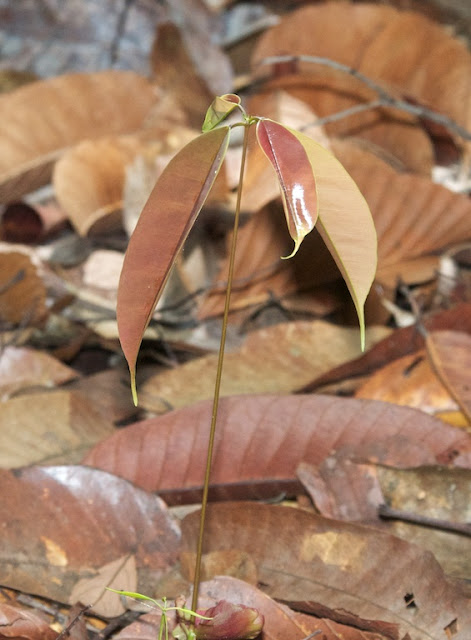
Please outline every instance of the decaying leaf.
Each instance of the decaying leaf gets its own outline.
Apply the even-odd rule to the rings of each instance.
[[[74,586],[82,578],[89,579],[100,574],[104,565],[129,555],[134,555],[138,574],[137,589],[144,593],[153,593],[160,578],[175,563],[179,540],[179,530],[160,499],[134,487],[125,481],[100,471],[75,466],[59,467],[32,467],[14,471],[0,470],[0,515],[3,525],[0,558],[0,579],[3,585],[29,593],[34,593],[62,602],[68,602]],[[107,584],[104,573],[103,590]]]
[[[0,244],[0,323],[7,327],[11,325],[34,325],[44,320],[47,314],[46,307],[46,288],[40,276],[38,263],[28,251],[19,246],[10,247],[6,244]]]
[[[134,132],[140,127],[156,99],[155,91],[151,83],[144,77],[131,72],[110,70],[101,72],[69,74],[29,84],[0,97],[0,201],[11,200],[46,183],[50,178],[53,165],[65,150],[83,139]]]
[[[431,554],[388,534],[369,528],[324,518],[302,510],[285,507],[241,502],[208,505],[205,536],[206,548],[217,549],[237,548],[249,552],[257,564],[265,592],[272,596],[294,604],[296,608],[331,617],[338,622],[349,623],[363,619],[369,621],[369,631],[381,630],[374,622],[392,623],[387,637],[395,640],[409,637],[413,640],[433,639],[440,640],[446,636],[444,629],[457,619],[455,639],[466,640],[471,626],[471,606],[459,587],[448,581],[439,565]],[[198,511],[186,517],[183,523],[183,547],[190,548],[195,544],[199,516]]]
[[[399,466],[414,466],[438,463],[471,466],[471,436],[419,411],[380,402],[313,395],[309,396],[252,395],[221,398],[213,461],[211,496],[215,498],[242,497],[262,498],[276,495],[283,491],[290,494],[299,490],[294,474],[301,461],[319,464],[335,451],[358,458]],[[85,457],[84,463],[118,475],[149,491],[157,491],[168,502],[198,502],[204,473],[206,442],[211,414],[211,400],[137,423],[115,433],[95,446]]]
[[[0,403],[0,468],[13,468],[36,463],[40,464],[67,462],[77,462],[91,446],[113,432],[112,424],[89,405],[86,398],[78,393],[66,391],[52,391],[19,396]]]

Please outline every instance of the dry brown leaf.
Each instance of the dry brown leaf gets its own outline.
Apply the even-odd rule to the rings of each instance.
[[[125,168],[142,148],[142,142],[136,137],[128,136],[113,138],[103,138],[96,140],[85,140],[66,152],[55,165],[53,175],[53,183],[57,199],[67,214],[71,222],[80,235],[108,232],[122,227],[121,216]]]
[[[46,288],[39,274],[38,263],[27,250],[19,246],[11,246],[1,243],[0,248],[0,324],[8,326],[21,324],[24,326],[37,324],[46,318]]]
[[[19,396],[0,403],[0,467],[11,468],[35,463],[74,462],[80,460],[88,449],[103,438],[111,434],[113,430],[112,424],[89,405],[86,398],[75,392],[59,391]]]
[[[404,407],[373,401],[310,395],[288,396],[253,395],[221,398],[218,427],[216,432],[211,481],[211,496],[215,498],[243,497],[260,498],[272,497],[282,491],[292,493],[300,489],[295,481],[295,471],[301,461],[319,464],[334,451],[341,451],[348,455],[397,466],[414,466],[438,463],[471,466],[471,436],[423,413]],[[212,407],[211,401],[207,401],[137,423],[115,433],[95,446],[85,457],[84,463],[114,473],[149,491],[157,491],[168,502],[199,502],[206,458],[206,450]]]
[[[62,363],[45,352],[26,347],[6,346],[0,353],[0,397],[3,401],[12,394],[29,387],[41,386],[48,387],[61,384],[77,377],[77,372]]]
[[[367,110],[345,118],[325,123],[324,128],[328,136],[341,138],[350,137],[357,139],[400,168],[429,176],[434,163],[434,154],[431,141],[414,116],[389,108]],[[280,90],[299,100],[311,109],[313,114],[310,123],[312,129],[317,118],[322,118],[372,101],[377,97],[373,91],[351,76],[329,69],[313,66],[312,72],[283,76],[269,81],[250,101],[249,112],[254,114],[277,119],[270,115],[267,107]]]
[[[98,576],[105,565],[124,557],[134,555],[138,572],[137,591],[153,594],[160,578],[176,562],[180,534],[175,521],[170,517],[164,504],[158,497],[145,493],[123,480],[101,471],[82,467],[66,466],[62,467],[32,467],[14,471],[0,470],[0,518],[2,523],[2,548],[0,552],[0,580],[3,585],[25,592],[37,594],[61,602],[68,602],[74,585],[82,578]]]
[[[453,411],[457,410],[457,405],[447,389],[437,377],[423,349],[413,354],[401,357],[386,365],[373,374],[356,390],[355,397],[360,398],[380,400],[403,406],[409,406],[431,414],[447,411]]]
[[[60,157],[65,150],[83,139],[134,132],[140,127],[156,100],[155,89],[147,79],[135,73],[122,71],[105,71],[92,74],[79,73],[66,75],[32,83],[0,97],[0,200],[12,200],[40,186],[49,180],[54,162]]]
[[[426,339],[427,354],[431,364],[441,381],[459,405],[471,423],[471,336],[466,333],[455,331],[435,331],[427,334]]]
[[[395,264],[437,251],[451,244],[462,241],[471,237],[471,204],[468,198],[460,194],[456,194],[424,177],[398,173],[382,161],[364,150],[346,141],[336,141],[332,144],[334,152],[358,185],[370,206],[378,235],[378,267],[377,278],[381,283],[381,270]]]
[[[392,7],[363,3],[330,2],[325,4],[303,7],[285,16],[279,24],[264,34],[254,52],[253,61],[254,65],[267,56],[290,54],[323,56],[355,68],[375,80],[380,81],[407,96],[453,118],[456,122],[469,129],[471,121],[471,55],[464,43],[448,34],[441,26],[418,13],[407,11],[398,11]]]
[[[298,321],[278,325],[250,333],[239,351],[226,354],[224,364],[224,374],[221,387],[221,396],[245,393],[285,393],[303,385],[315,376],[355,357],[361,353],[358,329],[339,327],[323,321],[308,322]],[[149,378],[140,389],[140,404],[145,408],[160,414],[172,408],[179,408],[213,396],[217,354],[212,354],[183,364],[177,368]],[[366,333],[367,349],[391,331],[384,327],[370,327]]]
[[[381,631],[373,624],[380,621],[390,623],[389,639],[402,640],[409,636],[410,640],[444,640],[447,628],[456,628],[455,640],[467,640],[471,630],[471,606],[458,587],[447,580],[441,568],[431,554],[388,534],[369,528],[324,518],[302,510],[278,506],[242,502],[210,504],[206,516],[205,549],[217,550],[236,548],[250,553],[255,561],[266,593],[305,610],[326,616],[327,612],[335,621],[344,623],[367,619],[371,631]],[[199,512],[188,515],[183,522],[183,549],[194,547],[198,527]],[[416,606],[409,606],[411,599]]]
[[[3,639],[10,638],[14,640],[55,640],[57,633],[35,612],[17,607],[3,602],[0,606],[0,637]]]

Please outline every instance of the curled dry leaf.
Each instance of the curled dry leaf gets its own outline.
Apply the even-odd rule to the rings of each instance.
[[[380,402],[323,396],[287,396],[256,395],[221,398],[211,479],[213,497],[272,497],[281,491],[294,492],[300,488],[295,481],[296,468],[301,461],[319,464],[335,450],[386,464],[402,466],[417,466],[421,464],[450,463],[471,467],[471,436],[419,411]],[[85,457],[84,463],[121,476],[149,491],[158,491],[167,502],[197,502],[204,473],[206,441],[211,414],[211,401],[207,401],[132,425],[115,433],[95,446]]]
[[[143,144],[137,137],[123,136],[115,138],[102,138],[98,140],[85,140],[66,152],[55,165],[53,175],[53,183],[57,199],[67,214],[71,222],[80,235],[84,236],[95,233],[104,233],[122,227],[121,216],[125,168],[142,148]]]
[[[0,398],[4,399],[12,394],[29,387],[40,386],[49,387],[69,381],[77,377],[76,372],[45,352],[26,347],[5,346],[0,353]]]
[[[46,288],[40,275],[38,262],[33,258],[31,253],[21,247],[0,244],[0,323],[7,326],[21,324],[25,326],[36,324],[45,319],[47,313],[46,308]]]
[[[340,327],[320,320],[311,322],[304,321],[288,322],[251,332],[239,350],[225,355],[224,374],[221,386],[221,396],[260,393],[287,393],[334,367],[361,354],[360,335],[357,329]],[[183,364],[177,368],[152,376],[143,384],[141,401],[142,407],[161,414],[171,408],[178,408],[212,397],[217,359],[216,353]],[[369,327],[366,333],[368,348],[389,333],[389,329],[382,327]]]
[[[439,565],[431,554],[388,534],[369,528],[324,518],[305,511],[286,507],[240,502],[208,505],[205,535],[206,548],[217,549],[237,548],[249,552],[257,563],[260,579],[266,593],[285,602],[296,603],[296,607],[345,623],[367,621],[369,631],[385,632],[384,621],[390,624],[388,638],[396,640],[408,637],[412,640],[440,640],[446,636],[444,629],[454,624],[457,631],[453,637],[457,640],[467,640],[471,627],[471,606],[458,587],[448,581]],[[183,548],[192,548],[197,537],[199,513],[195,512],[186,517],[182,524]],[[416,607],[409,606],[411,597]]]
[[[176,562],[180,534],[177,526],[168,513],[164,504],[158,497],[145,493],[123,480],[101,471],[73,466],[63,467],[32,467],[14,471],[0,470],[0,515],[2,523],[2,549],[0,553],[0,580],[3,585],[25,592],[37,594],[61,602],[68,602],[74,587],[81,578],[90,578],[103,574],[103,592],[108,578],[102,568],[109,563],[134,555],[137,569],[137,590],[143,593],[153,593],[162,575]]]
[[[140,127],[156,100],[155,90],[147,79],[135,73],[122,71],[105,71],[91,74],[80,73],[66,75],[32,83],[0,97],[0,200],[11,200],[42,185],[49,180],[53,164],[67,148],[84,139],[134,132]]]
[[[448,34],[444,28],[418,13],[398,10],[392,7],[366,3],[350,4],[330,2],[318,5],[304,7],[284,17],[280,23],[265,33],[259,41],[253,55],[254,67],[265,57],[285,54],[326,57],[355,68],[368,76],[389,86],[414,100],[449,116],[466,128],[470,129],[471,117],[470,101],[471,55],[464,43]],[[303,65],[303,70],[309,69],[311,65]]]
[[[112,424],[89,405],[86,398],[78,393],[66,391],[50,392],[21,395],[1,403],[0,420],[0,468],[12,468],[30,464],[77,462],[90,447],[113,432]]]

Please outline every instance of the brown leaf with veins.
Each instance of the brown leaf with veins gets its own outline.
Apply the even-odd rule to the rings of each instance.
[[[37,594],[61,602],[68,602],[73,588],[80,579],[98,576],[104,565],[128,555],[134,555],[138,573],[137,590],[143,593],[153,593],[159,580],[176,562],[179,543],[179,531],[177,525],[169,515],[164,504],[158,497],[146,493],[123,480],[101,471],[78,466],[32,467],[14,471],[0,470],[0,519],[2,523],[2,549],[0,553],[0,580],[3,585],[25,592]],[[104,577],[103,588],[107,585]]]
[[[47,623],[47,622],[34,612],[4,603],[0,604],[0,638],[5,639],[9,638],[15,640],[55,640],[58,634]]]
[[[21,324],[25,326],[37,324],[44,320],[47,314],[46,305],[46,289],[39,272],[38,264],[27,251],[20,247],[10,247],[2,243],[0,247],[0,323],[5,327]]]
[[[237,397],[221,398],[211,478],[213,499],[273,497],[283,491],[291,494],[299,492],[299,485],[295,479],[296,469],[301,461],[319,464],[336,451],[348,456],[399,466],[417,466],[421,464],[450,463],[471,467],[471,436],[419,411],[380,402],[323,396],[250,395]],[[206,457],[207,439],[211,415],[211,400],[137,423],[117,432],[94,447],[84,459],[84,464],[100,468],[120,476],[149,491],[156,491],[169,503],[189,503],[199,501]]]
[[[467,640],[471,629],[471,606],[458,587],[447,580],[441,568],[431,554],[388,534],[369,528],[324,518],[308,512],[288,507],[240,502],[209,505],[206,517],[205,549],[240,549],[249,552],[257,563],[261,582],[266,593],[285,602],[296,603],[296,607],[326,616],[345,624],[367,619],[369,631],[385,631],[383,622],[390,623],[387,637],[393,640],[422,640],[426,638],[441,640],[446,636],[444,630],[455,622],[455,640]],[[195,543],[198,527],[199,512],[195,512],[186,517],[183,523],[183,548],[192,548]]]

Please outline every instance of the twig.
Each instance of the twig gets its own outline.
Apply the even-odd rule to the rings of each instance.
[[[465,523],[457,523],[412,513],[400,510],[394,509],[385,504],[378,506],[378,515],[384,519],[399,520],[423,526],[442,530],[469,536],[471,536],[471,524]]]
[[[60,633],[55,640],[60,640],[65,637],[69,635],[71,630],[79,620],[83,614],[89,610],[93,606],[90,604],[83,607],[71,621]]]
[[[375,92],[378,96],[379,100],[372,102],[369,108],[386,107],[393,107],[419,117],[427,119],[443,126],[460,137],[466,140],[471,140],[471,133],[452,119],[440,113],[426,107],[412,104],[404,100],[398,99],[393,96],[389,93],[379,84],[374,81],[370,78],[354,68],[325,57],[301,55],[281,55],[279,56],[272,56],[262,59],[259,64],[262,65],[270,65],[288,62],[305,62],[329,67],[346,73],[356,78]],[[346,115],[351,115],[344,112],[340,112]]]

